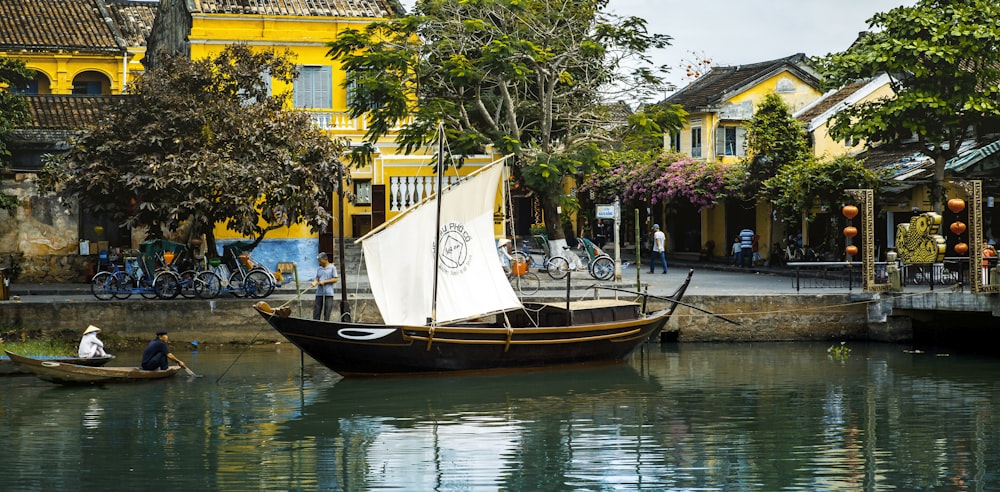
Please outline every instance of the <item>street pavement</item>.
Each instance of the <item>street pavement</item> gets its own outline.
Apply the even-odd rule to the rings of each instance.
[[[637,280],[635,264],[631,264],[622,270],[622,282],[616,287],[635,290],[637,282],[654,295],[671,295],[683,281],[689,269],[695,270],[687,295],[793,295],[797,293],[793,269],[782,267],[735,268],[721,263],[708,263],[687,261],[680,259],[670,259],[667,274],[659,272],[650,275],[646,267],[642,268]],[[31,301],[60,301],[79,302],[87,300],[94,300],[88,283],[20,283],[15,281],[10,284],[10,293],[12,300]],[[596,281],[584,271],[573,272],[570,279],[573,297],[582,297],[591,285],[609,286],[614,283]],[[353,297],[369,297],[368,282],[364,275],[348,272],[343,279],[349,295]],[[537,273],[542,283],[538,296],[560,296],[566,287],[566,280],[554,280],[544,273]],[[284,299],[294,297],[301,292],[310,296],[308,279],[301,279],[297,291],[294,283],[284,284],[273,293],[271,298]],[[842,293],[847,289],[841,287],[824,287],[802,290],[801,294]],[[855,286],[855,290],[860,292],[860,286]],[[136,295],[132,297],[141,300],[141,296]]]

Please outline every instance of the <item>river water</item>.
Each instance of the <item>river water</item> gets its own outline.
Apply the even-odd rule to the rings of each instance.
[[[68,388],[25,377],[0,378],[0,489],[11,490],[466,490],[558,491],[563,490],[1000,490],[1000,359],[937,352],[913,353],[898,345],[854,344],[846,361],[831,359],[827,343],[647,345],[624,364],[530,372],[438,377],[345,380],[306,359],[290,345],[180,355],[203,378],[178,377],[149,383]],[[134,363],[139,353],[119,355],[119,364]]]

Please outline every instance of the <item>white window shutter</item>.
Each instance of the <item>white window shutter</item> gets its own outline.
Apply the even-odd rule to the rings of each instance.
[[[742,157],[746,156],[746,129],[742,126],[736,128],[736,155]]]
[[[717,126],[715,132],[715,158],[719,159],[720,157],[725,155],[725,144],[726,128],[721,126]]]

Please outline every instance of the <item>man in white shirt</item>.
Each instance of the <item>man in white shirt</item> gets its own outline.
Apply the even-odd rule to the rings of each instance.
[[[655,273],[655,265],[658,257],[663,269],[663,274],[667,274],[667,263],[665,257],[665,234],[660,229],[659,224],[653,224],[652,253],[650,261],[650,269],[649,273]]]

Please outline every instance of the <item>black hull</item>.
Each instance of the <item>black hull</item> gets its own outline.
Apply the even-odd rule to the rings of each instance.
[[[319,363],[344,376],[365,376],[526,368],[622,360],[643,343],[659,334],[676,306],[645,315],[639,313],[637,304],[593,301],[586,301],[576,305],[569,311],[554,304],[526,305],[527,310],[507,314],[506,319],[513,327],[504,326],[504,316],[500,315],[497,322],[468,323],[434,327],[332,322],[292,317],[261,302],[254,306],[273,328]],[[679,301],[690,281],[691,273],[671,299]]]

